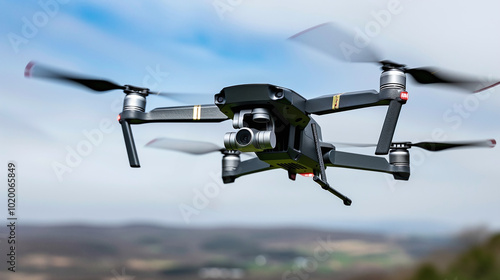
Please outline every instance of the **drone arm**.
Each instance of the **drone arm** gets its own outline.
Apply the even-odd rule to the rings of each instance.
[[[125,110],[120,114],[119,119],[122,128],[130,166],[133,167],[140,167],[140,165],[130,125],[133,124],[139,124],[157,122],[220,122],[228,119],[228,117],[221,112],[216,105],[198,105],[194,106],[186,106],[176,107],[158,108],[146,113],[144,112],[133,110]]]
[[[345,152],[333,150],[331,150],[324,155],[325,164],[328,166],[348,168],[361,170],[381,172],[392,174],[396,179],[401,180],[409,180],[410,171],[409,166],[398,166],[390,164],[385,158],[381,157],[372,156]]]
[[[187,106],[173,107],[157,108],[145,113],[144,112],[128,110],[121,113],[121,118],[124,119],[129,120],[131,124],[137,124],[157,122],[221,122],[229,119],[226,115],[222,113],[216,105],[196,105],[194,106]]]
[[[320,115],[356,109],[374,106],[385,105],[389,105],[386,116],[379,139],[375,154],[380,155],[388,154],[402,105],[406,103],[407,95],[404,100],[403,89],[395,88],[384,88],[379,94],[376,90],[355,92],[350,93],[325,96],[307,100],[306,103],[306,110],[308,113]]]
[[[135,144],[133,137],[132,131],[129,122],[125,120],[120,120],[124,137],[126,147],[130,166],[136,168],[136,167],[140,167],[140,165]]]
[[[237,178],[246,175],[266,171],[274,168],[267,163],[262,161],[258,158],[253,158],[248,160],[240,162],[236,169],[231,171],[223,170],[222,176],[224,183],[232,183]]]
[[[378,92],[374,90],[369,90],[367,91],[360,91],[348,93],[344,93],[319,97],[307,100],[306,103],[306,112],[313,114],[320,115],[356,109],[374,106],[385,105],[389,104],[390,101],[380,96]]]
[[[383,155],[388,154],[392,141],[396,126],[403,103],[403,102],[397,99],[390,100],[390,102],[381,132],[375,153],[375,154],[379,155]]]

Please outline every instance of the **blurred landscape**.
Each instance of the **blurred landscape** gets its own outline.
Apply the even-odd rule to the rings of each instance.
[[[164,227],[147,225],[109,226],[64,225],[60,226],[23,226],[18,228],[16,273],[7,271],[6,263],[3,259],[0,279],[38,279],[104,279],[108,280],[145,279],[354,279],[499,279],[500,235],[492,235],[482,228],[476,228],[450,236],[427,236],[395,235],[339,230],[321,230],[301,228],[191,228]],[[7,246],[3,237],[0,248],[4,259]],[[7,233],[2,230],[2,237]]]

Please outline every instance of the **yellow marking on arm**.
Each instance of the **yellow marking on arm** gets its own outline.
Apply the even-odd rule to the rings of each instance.
[[[201,118],[201,105],[197,105],[193,106],[193,120],[200,120]]]
[[[332,104],[332,108],[333,110],[337,110],[339,108],[340,102],[340,97],[342,94],[343,93],[333,96]]]

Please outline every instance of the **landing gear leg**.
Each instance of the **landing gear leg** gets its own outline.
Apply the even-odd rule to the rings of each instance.
[[[313,180],[320,185],[323,189],[328,191],[333,194],[339,198],[343,201],[344,205],[349,206],[352,204],[352,200],[342,194],[330,186],[327,181],[324,162],[319,141],[318,133],[317,128],[315,122],[312,125],[312,131],[315,145],[316,149],[320,168],[319,173],[314,175]]]

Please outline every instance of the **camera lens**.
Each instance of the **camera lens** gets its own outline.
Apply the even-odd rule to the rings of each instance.
[[[252,132],[248,129],[241,129],[241,130],[237,132],[236,137],[236,139],[235,139],[238,144],[242,146],[247,146],[252,140]]]

